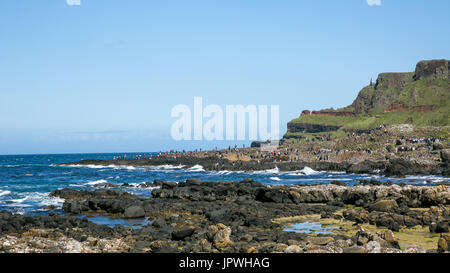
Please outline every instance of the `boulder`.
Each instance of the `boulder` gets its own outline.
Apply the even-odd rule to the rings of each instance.
[[[360,227],[360,230],[355,234],[357,244],[360,246],[366,245],[372,238],[372,234],[368,231],[362,227]]]
[[[366,253],[366,248],[358,246],[354,246],[352,247],[344,248],[343,251],[343,253]]]
[[[291,245],[287,247],[284,251],[284,253],[303,253],[303,249],[299,246],[297,245]]]
[[[123,217],[126,219],[141,218],[145,217],[145,212],[143,208],[139,206],[133,206],[126,208],[124,212]]]
[[[397,202],[394,200],[379,200],[371,205],[369,208],[370,211],[375,211],[390,212],[399,208]]]
[[[373,241],[369,241],[371,242],[367,243],[366,247],[366,251],[369,253],[380,253],[381,251],[381,246],[379,242]]]
[[[436,225],[435,233],[436,232],[437,233],[448,233],[449,231],[449,223],[445,221],[439,221]]]
[[[195,232],[196,228],[195,226],[190,225],[186,226],[177,227],[173,230],[172,235],[172,239],[177,240],[183,240],[188,237],[189,237]]]
[[[450,251],[450,233],[442,233],[440,236],[438,243],[438,252],[441,252]]]
[[[448,251],[448,245],[447,241],[443,238],[441,238],[443,237],[439,238],[438,243],[438,252],[443,252]]]
[[[440,143],[434,143],[433,146],[433,150],[440,150],[444,148],[444,145]]]
[[[209,226],[207,230],[207,235],[208,239],[212,242],[214,247],[220,250],[234,243],[230,239],[231,232],[231,228],[220,223],[218,224]]]
[[[325,237],[319,236],[321,237],[310,237],[306,238],[306,241],[314,245],[327,245],[329,243],[334,241],[335,240],[331,237]]]
[[[398,241],[397,240],[394,235],[394,233],[390,230],[386,230],[388,231],[385,231],[383,235],[383,239],[389,243],[393,243]]]
[[[442,162],[446,163],[450,163],[450,149],[444,149],[446,150],[441,150],[441,152],[440,153]]]

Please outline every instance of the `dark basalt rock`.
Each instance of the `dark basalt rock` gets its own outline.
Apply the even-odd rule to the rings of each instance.
[[[295,122],[291,122],[287,124],[288,128],[288,132],[293,133],[301,132],[308,133],[329,132],[338,130],[341,126],[323,125],[319,124],[301,123]]]
[[[449,231],[449,221],[440,221],[436,223],[433,222],[433,223],[429,225],[430,232],[435,233],[448,233]]]
[[[417,64],[414,76],[414,80],[420,80],[425,78],[440,79],[448,79],[450,75],[449,71],[450,69],[450,65],[449,61],[445,60],[430,60],[428,61],[422,61]]]
[[[139,206],[133,206],[126,208],[124,212],[123,217],[126,219],[141,218],[145,217],[145,212],[143,208]]]
[[[416,174],[440,174],[443,172],[443,168],[439,164],[435,164],[431,165],[430,164],[420,163],[402,158],[390,158],[382,174],[389,176],[402,176]]]
[[[187,237],[189,237],[195,232],[196,228],[195,226],[181,226],[183,227],[178,227],[173,230],[172,234],[172,238],[175,240],[183,240]]]
[[[81,219],[71,216],[60,216],[53,214],[46,216],[33,217],[0,212],[0,234],[10,234],[36,229],[50,229],[82,242],[87,241],[92,242],[92,237],[126,240],[131,246],[131,252],[246,252],[252,249],[259,252],[282,251],[313,252],[317,250],[328,252],[342,252],[344,248],[355,247],[357,240],[366,251],[371,240],[370,248],[380,243],[381,248],[396,248],[395,243],[382,236],[368,234],[351,239],[342,235],[328,235],[322,238],[313,238],[304,234],[282,231],[282,225],[273,222],[274,218],[291,217],[305,215],[318,215],[322,218],[342,219],[338,212],[343,210],[343,218],[358,224],[368,223],[396,231],[404,226],[411,227],[418,225],[429,226],[432,232],[444,232],[448,231],[450,195],[445,187],[389,186],[372,181],[371,183],[352,187],[340,185],[290,186],[267,186],[249,179],[238,182],[208,182],[193,180],[177,183],[169,183],[162,181],[153,181],[152,186],[159,185],[160,189],[153,189],[153,198],[142,198],[116,190],[110,191],[106,190],[84,191],[62,190],[53,192],[53,196],[63,196],[67,197],[62,210],[68,214],[99,214],[112,217],[149,217],[150,223],[140,229],[118,226],[111,228],[94,224],[85,219]],[[430,207],[438,204],[427,211],[410,209],[410,207]],[[360,207],[355,209],[343,208],[344,203]]]

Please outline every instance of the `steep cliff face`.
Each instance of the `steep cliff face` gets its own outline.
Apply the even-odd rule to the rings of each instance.
[[[368,86],[362,89],[351,106],[354,110],[356,114],[362,114],[366,113],[373,114],[383,112],[393,105],[397,105],[397,109],[407,111],[414,108],[426,107],[423,109],[433,109],[432,105],[425,105],[418,99],[418,89],[413,90],[410,95],[407,86],[412,86],[416,81],[428,85],[428,87],[435,85],[439,88],[439,80],[449,80],[449,61],[445,60],[432,60],[430,61],[422,61],[417,64],[415,72],[405,73],[385,73],[379,74],[378,78],[374,86]],[[426,94],[426,96],[435,96],[432,92]]]
[[[430,61],[422,61],[417,64],[414,76],[414,80],[420,80],[428,78],[435,79],[449,79],[450,75],[449,71],[450,69],[450,62],[447,60],[434,60]]]
[[[383,73],[378,76],[375,86],[368,86],[362,89],[359,93],[357,97],[351,106],[354,110],[356,114],[368,113],[372,110],[378,111],[381,108],[385,108],[392,104],[393,101],[395,101],[399,94],[401,89],[414,80],[413,79],[414,73],[413,72],[409,73]]]
[[[326,125],[307,123],[303,123],[291,122],[287,124],[288,128],[288,131],[292,133],[310,133],[327,132],[339,130],[340,126]]]
[[[401,88],[403,87],[408,83],[413,81],[414,72],[409,72],[411,73],[383,73],[378,76],[374,89],[377,90],[387,89],[394,88]]]
[[[304,110],[299,118],[295,119],[288,124],[288,135],[301,132],[310,133],[332,132],[341,129],[367,129],[374,128],[382,124],[409,123],[420,126],[437,126],[450,125],[450,62],[446,60],[431,60],[427,61],[420,61],[416,66],[415,72],[399,73],[380,73],[375,83],[365,87],[360,91],[352,104],[341,109],[314,111]]]
[[[395,100],[398,95],[400,89],[410,82],[412,82],[414,73],[383,73],[378,76],[375,86],[368,86],[361,90],[357,97],[351,106],[353,107],[356,114],[367,113],[372,109],[386,108]]]

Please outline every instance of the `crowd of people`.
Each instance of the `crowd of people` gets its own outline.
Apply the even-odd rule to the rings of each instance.
[[[128,154],[129,158],[138,159],[147,159],[163,157],[165,158],[194,157],[213,158],[221,160],[226,159],[233,161],[247,161],[252,160],[256,162],[271,160],[276,162],[283,161],[318,161],[345,160],[345,158],[368,158],[373,155],[376,156],[383,155],[386,151],[386,147],[390,146],[395,149],[387,151],[401,153],[400,156],[408,157],[408,152],[412,152],[421,149],[425,154],[424,146],[420,147],[416,144],[427,144],[428,149],[428,153],[431,157],[432,148],[433,144],[448,141],[448,139],[433,137],[426,138],[406,136],[397,137],[393,139],[395,135],[383,126],[381,126],[368,132],[355,132],[349,133],[347,137],[334,140],[330,135],[323,136],[314,140],[314,138],[285,142],[271,150],[265,150],[261,148],[246,148],[245,144],[240,147],[236,145],[220,150],[216,147],[211,150],[205,151],[200,148],[191,151],[181,150],[173,150],[161,151],[156,154],[142,154],[132,155]],[[381,139],[385,139],[385,146],[375,147],[366,143],[378,143]],[[115,160],[127,159],[127,155],[114,156]]]

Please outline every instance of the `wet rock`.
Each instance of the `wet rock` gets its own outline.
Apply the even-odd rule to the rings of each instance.
[[[126,219],[140,218],[144,218],[145,216],[145,212],[143,208],[139,206],[132,206],[127,208],[126,208],[124,213],[123,216]]]
[[[439,221],[436,225],[436,227],[434,232],[437,233],[448,233],[449,231],[449,223],[446,221]]]
[[[172,238],[175,240],[183,240],[187,237],[189,237],[195,232],[196,228],[196,227],[191,225],[189,226],[185,226],[177,227],[173,230],[172,234]]]
[[[333,181],[329,184],[340,186],[346,186],[346,183],[341,181]]]

